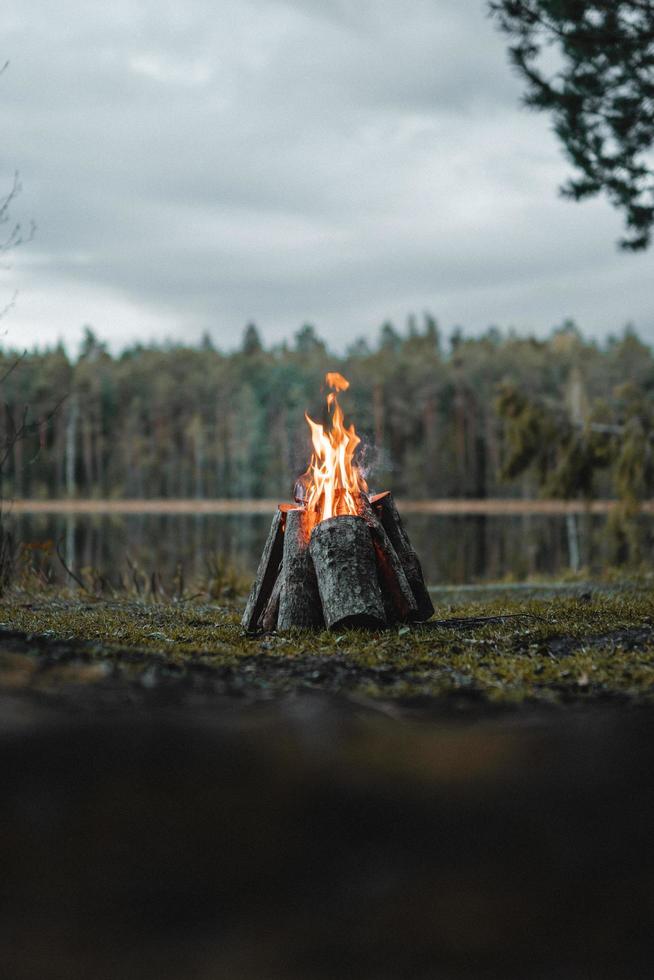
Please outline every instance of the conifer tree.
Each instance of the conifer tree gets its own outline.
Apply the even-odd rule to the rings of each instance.
[[[602,193],[623,213],[627,230],[619,245],[628,250],[644,249],[650,244],[654,225],[654,171],[652,152],[654,145],[654,0],[489,0],[490,12],[510,39],[509,53],[513,64],[526,84],[525,105],[551,114],[554,128],[575,171],[561,190],[563,196],[579,201]],[[546,57],[548,47],[556,50],[556,59]]]

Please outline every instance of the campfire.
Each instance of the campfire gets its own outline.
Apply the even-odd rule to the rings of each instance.
[[[286,630],[293,627],[341,629],[350,627],[378,629],[397,623],[427,620],[435,612],[423,579],[420,563],[411,545],[390,492],[371,494],[355,458],[360,439],[353,424],[347,428],[337,394],[349,388],[349,382],[338,373],[326,374],[328,423],[325,427],[305,415],[311,431],[313,454],[307,471],[295,484],[295,503],[278,505],[241,623],[248,631]]]

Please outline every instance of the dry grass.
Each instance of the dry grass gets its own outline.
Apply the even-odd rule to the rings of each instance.
[[[494,705],[509,706],[527,703],[549,705],[615,699],[623,702],[648,703],[654,699],[654,597],[648,585],[624,584],[607,591],[564,597],[526,599],[498,589],[492,599],[471,601],[455,595],[437,610],[437,620],[423,626],[394,628],[376,633],[349,631],[339,634],[298,630],[285,634],[245,636],[239,624],[242,603],[225,597],[217,601],[191,599],[150,601],[136,595],[111,598],[45,590],[42,594],[15,593],[0,602],[0,625],[7,641],[18,634],[37,657],[63,662],[108,663],[112,671],[157,669],[209,676],[222,693],[245,695],[255,700],[306,689],[343,694],[402,709],[415,704],[468,706],[475,710]]]

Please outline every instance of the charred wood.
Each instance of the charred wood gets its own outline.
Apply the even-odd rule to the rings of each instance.
[[[278,574],[283,555],[283,542],[284,538],[283,527],[284,515],[278,510],[274,516],[266,543],[264,548],[255,579],[241,622],[242,626],[249,631],[256,630],[270,599]]]
[[[280,604],[280,597],[282,586],[282,579],[280,573],[276,580],[271,594],[263,614],[258,625],[266,632],[270,632],[277,629]]]
[[[375,552],[377,567],[387,618],[390,622],[413,620],[419,617],[417,602],[401,561],[382,523],[380,516],[365,496],[361,496],[361,515],[369,527]]]
[[[434,612],[434,607],[425,584],[419,559],[411,544],[392,496],[390,492],[371,498],[372,507],[379,515],[383,526],[399,558],[417,604],[417,621],[424,621],[430,618]]]

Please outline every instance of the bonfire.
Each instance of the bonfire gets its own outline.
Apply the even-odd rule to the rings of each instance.
[[[305,414],[311,433],[313,452],[307,471],[296,481],[294,504],[280,503],[272,524],[241,624],[249,631],[299,628],[383,628],[393,624],[430,619],[434,611],[417,556],[411,545],[390,491],[371,495],[356,457],[360,439],[353,424],[347,427],[337,393],[347,389],[350,383],[340,374],[333,372],[326,374],[328,425],[321,425]]]

